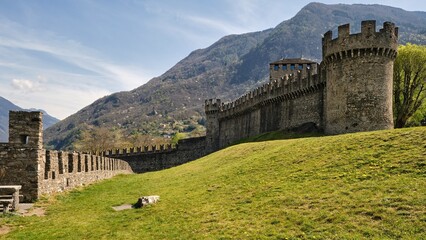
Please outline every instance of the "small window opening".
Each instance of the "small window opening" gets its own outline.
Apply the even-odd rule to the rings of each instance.
[[[303,65],[301,64],[299,64],[298,67],[299,70],[302,70],[303,69]]]
[[[295,64],[291,64],[290,67],[291,70],[295,70]]]
[[[20,135],[20,140],[22,144],[28,144],[29,142],[29,136],[27,135]]]
[[[287,70],[287,65],[285,63],[282,67],[282,70]]]
[[[275,64],[277,65],[274,65],[274,71],[278,71],[279,69],[279,65]]]
[[[308,70],[311,69],[311,64],[307,64],[307,68]]]

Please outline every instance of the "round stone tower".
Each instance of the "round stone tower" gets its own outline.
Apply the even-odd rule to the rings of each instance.
[[[376,32],[376,21],[362,21],[361,26],[361,33],[351,35],[349,23],[338,27],[338,35],[337,39],[332,39],[332,32],[328,31],[322,39],[323,47],[323,63],[326,75],[326,92],[324,109],[325,119],[325,134],[336,134],[352,132],[368,131],[393,128],[392,94],[393,82],[393,64],[397,53],[398,41],[398,30],[393,23],[385,22],[382,29]]]
[[[210,99],[205,101],[206,124],[206,152],[209,153],[216,151],[219,149],[219,133],[220,129],[219,124],[219,114],[221,106],[221,100],[219,99]]]

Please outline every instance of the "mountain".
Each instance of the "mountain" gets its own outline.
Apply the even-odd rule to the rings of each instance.
[[[392,21],[399,27],[400,43],[426,44],[426,12],[410,12],[397,8],[379,5],[349,5],[343,4],[329,5],[318,3],[310,3],[292,18],[279,24],[274,28],[246,34],[226,36],[207,48],[194,51],[161,76],[152,79],[147,83],[131,91],[115,93],[100,99],[45,131],[45,139],[50,147],[58,149],[71,148],[73,142],[78,136],[79,131],[87,125],[102,126],[110,128],[120,128],[128,134],[139,133],[157,135],[170,135],[177,131],[198,134],[203,131],[203,125],[205,121],[203,107],[204,99],[213,98],[221,98],[223,102],[232,100],[268,79],[268,64],[281,58],[295,58],[302,57],[318,61],[321,60],[321,42],[322,34],[331,29],[337,36],[337,26],[347,23],[351,24],[353,32],[359,32],[361,20],[375,19],[379,28],[384,21]]]
[[[9,112],[10,110],[27,111],[39,111],[43,112],[43,128],[46,129],[56,123],[60,121],[60,120],[47,114],[47,112],[43,110],[37,109],[31,108],[33,109],[24,109],[14,104],[8,100],[2,97],[0,97],[0,142],[7,142],[8,140],[8,132]]]
[[[275,28],[262,44],[252,49],[248,54],[244,55],[233,77],[232,82],[237,84],[248,80],[260,79],[268,75],[268,63],[282,58],[303,57],[320,62],[322,58],[322,35],[329,30],[333,31],[334,37],[337,37],[337,26],[347,23],[351,23],[351,33],[355,33],[360,31],[360,25],[362,20],[377,20],[376,26],[381,28],[383,22],[387,21],[394,22],[399,28],[400,45],[408,42],[419,44],[426,44],[426,12],[409,12],[401,9],[379,5],[347,5],[343,4],[333,5],[328,5],[317,3],[311,3],[302,9],[296,16],[289,20],[281,23]]]

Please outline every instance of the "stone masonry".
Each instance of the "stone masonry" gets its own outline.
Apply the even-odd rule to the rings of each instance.
[[[326,93],[324,109],[325,115],[325,132],[329,134],[337,134],[351,132],[367,131],[393,128],[392,92],[393,84],[393,64],[397,53],[398,41],[398,30],[393,23],[385,22],[381,30],[376,33],[376,21],[363,21],[361,25],[361,33],[350,35],[350,24],[339,26],[337,39],[332,39],[332,31],[325,33],[323,40],[323,61],[326,73]]]
[[[56,151],[50,151],[43,148],[42,121],[42,112],[17,112],[11,111],[9,115],[9,142],[0,144],[0,185],[22,185],[21,193],[25,202],[30,202],[35,200],[42,195],[61,191],[94,182],[98,180],[109,178],[118,174],[122,174],[133,173],[128,163],[121,160],[81,153]]]
[[[296,129],[308,124],[327,134],[336,134],[393,128],[392,93],[393,63],[397,54],[398,38],[398,30],[393,23],[385,22],[382,29],[376,32],[376,22],[371,20],[361,22],[361,32],[356,34],[350,34],[350,24],[339,26],[337,39],[333,39],[331,30],[324,34],[323,43],[323,60],[320,64],[304,59],[283,59],[270,64],[270,81],[230,103],[223,103],[218,99],[205,100],[205,110],[207,118],[206,147],[206,152],[212,152],[229,145],[238,140],[271,131]]]
[[[193,138],[182,139],[174,146],[170,145],[148,146],[126,149],[117,149],[114,151],[111,150],[103,153],[104,156],[121,159],[127,162],[135,173],[141,173],[161,170],[180,165],[199,158],[205,156],[206,137],[197,137]]]

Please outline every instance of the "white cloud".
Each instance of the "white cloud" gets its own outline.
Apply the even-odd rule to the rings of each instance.
[[[8,49],[13,52],[17,52],[21,55],[13,58],[19,61],[26,61],[26,63],[21,65],[26,68],[31,68],[31,65],[37,65],[38,56],[34,53],[40,52],[58,60],[52,64],[59,65],[61,61],[71,67],[82,70],[86,74],[81,74],[81,81],[85,81],[84,76],[92,77],[93,75],[101,77],[106,80],[117,83],[118,86],[134,87],[144,83],[153,77],[149,72],[140,68],[131,67],[121,64],[116,64],[105,56],[94,49],[84,46],[80,43],[74,40],[65,38],[48,31],[31,31],[18,24],[5,19],[1,19],[0,28],[0,47]],[[43,69],[43,71],[68,71],[69,75],[77,72],[67,69],[59,70],[61,66],[50,69]],[[99,82],[99,85],[106,87],[105,82]],[[40,66],[35,66],[34,71],[38,70]],[[8,64],[10,68],[14,64]],[[29,52],[21,51],[28,50]],[[114,87],[114,84],[109,85]]]
[[[40,82],[26,79],[13,79],[11,83],[12,87],[16,88],[15,89],[23,91],[28,92],[40,91]]]
[[[37,108],[43,109],[53,116],[58,118],[63,119],[76,112],[100,98],[107,95],[112,93],[104,89],[96,88],[91,88],[87,87],[83,88],[63,88],[58,86],[53,93],[47,95],[44,93],[36,93],[28,97],[32,99],[40,98]],[[34,104],[31,100],[22,100],[21,103],[25,108]]]
[[[0,96],[4,97],[20,107],[29,109],[30,108],[43,109],[53,116],[58,118],[63,119],[95,101],[99,98],[111,94],[112,92],[105,89],[92,86],[88,84],[80,85],[65,85],[58,82],[51,81],[37,91],[27,91],[26,89],[31,87],[31,85],[35,82],[23,80],[25,81],[15,81],[16,84],[21,84],[18,86],[25,89],[17,89],[16,86],[12,86],[12,84],[3,86],[0,90]],[[71,77],[66,80],[68,81],[72,81],[72,77]]]
[[[209,18],[198,16],[192,15],[187,15],[183,17],[191,22],[191,23],[196,25],[201,28],[206,28],[210,30],[208,31],[214,30],[219,31],[223,34],[233,34],[238,33],[245,32],[245,29],[237,26],[235,24],[228,21],[223,21],[216,19]]]
[[[235,16],[235,20],[242,24],[246,25],[248,23],[252,23],[253,19],[257,22],[262,22],[257,20],[260,18],[256,18],[256,12],[260,12],[258,11],[262,9],[262,3],[259,3],[259,1],[233,0],[227,0],[226,3],[230,6],[232,10],[230,11],[233,15],[234,18]]]
[[[5,81],[10,82],[0,88],[0,96],[5,97],[23,108],[38,108],[43,109],[54,116],[60,118],[65,118],[99,98],[117,91],[130,90],[143,84],[152,78],[154,74],[140,68],[123,64],[117,64],[110,60],[102,54],[71,39],[67,39],[48,31],[29,29],[19,24],[0,17],[0,65],[2,72],[0,82]]]
[[[98,63],[98,64],[106,74],[114,77],[114,79],[119,80],[125,89],[129,89],[129,90],[137,87],[141,85],[154,76],[150,74],[145,71],[134,68],[136,67],[126,66],[122,66],[114,64],[106,63]]]

